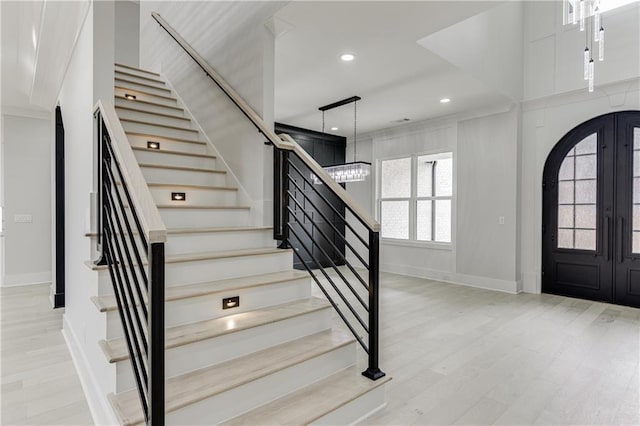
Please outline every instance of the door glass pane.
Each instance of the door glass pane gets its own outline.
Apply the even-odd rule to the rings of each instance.
[[[432,241],[432,200],[417,200],[417,240],[424,241]]]
[[[381,198],[408,198],[411,194],[411,158],[401,158],[403,159],[388,160],[382,161],[381,168]]]
[[[635,127],[633,134],[634,138],[633,145],[633,209],[632,230],[633,232],[632,245],[632,253],[640,253],[640,128]]]
[[[387,238],[408,239],[409,233],[409,201],[381,201],[381,217],[382,237]]]
[[[565,157],[559,170],[558,179],[558,216],[557,243],[559,248],[590,250],[596,250],[597,196],[597,134],[593,133],[577,144]]]

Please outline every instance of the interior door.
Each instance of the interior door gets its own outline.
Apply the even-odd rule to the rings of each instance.
[[[568,133],[556,146],[549,156],[545,167],[543,185],[543,255],[542,288],[543,292],[640,307],[640,111],[608,114],[586,122]]]

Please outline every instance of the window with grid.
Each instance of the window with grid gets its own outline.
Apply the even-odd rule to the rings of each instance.
[[[383,238],[412,241],[425,242],[451,243],[451,229],[453,182],[453,157],[451,152],[428,155],[416,155],[409,157],[380,161],[380,181],[379,214],[382,230],[381,234]]]

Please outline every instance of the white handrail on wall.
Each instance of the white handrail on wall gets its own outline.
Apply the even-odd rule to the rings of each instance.
[[[349,209],[371,230],[375,232],[380,232],[380,224],[374,219],[360,206],[355,202],[342,186],[336,183],[314,159],[287,134],[283,134],[278,137],[264,121],[214,69],[208,63],[199,53],[156,12],[151,12],[152,16],[191,57],[198,63],[220,88],[238,107],[260,131],[276,148],[295,152],[319,179],[332,190]]]
[[[167,239],[167,232],[166,227],[162,219],[140,168],[112,103],[99,100],[94,108],[94,114],[99,111],[109,134],[115,158],[120,166],[125,184],[130,193],[133,205],[137,213],[149,244],[154,243],[164,243]]]

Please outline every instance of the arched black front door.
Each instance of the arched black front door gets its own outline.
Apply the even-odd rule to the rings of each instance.
[[[543,233],[542,288],[543,292],[640,307],[640,111],[627,111],[600,116],[578,126],[562,138],[550,154],[545,165],[543,181]]]

